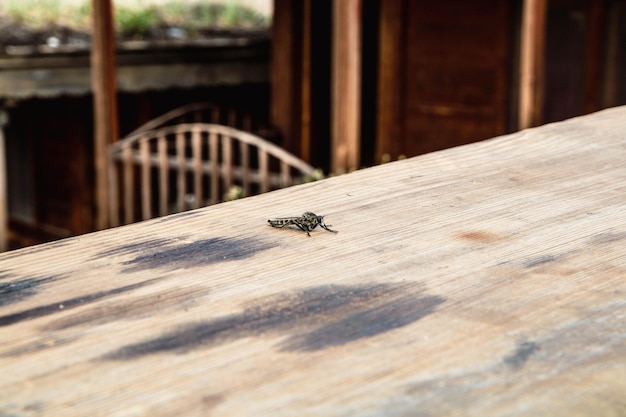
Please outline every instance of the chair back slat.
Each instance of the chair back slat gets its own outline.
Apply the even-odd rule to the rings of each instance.
[[[222,177],[223,179],[223,188],[227,193],[234,184],[233,179],[233,159],[232,138],[225,134],[222,138],[222,155],[221,162],[223,173]]]
[[[211,198],[209,204],[215,204],[220,201],[219,194],[219,184],[220,180],[219,175],[219,133],[215,131],[209,131],[209,149],[210,171],[210,186]]]
[[[281,182],[280,186],[284,188],[285,187],[289,187],[291,178],[290,173],[290,167],[286,162],[281,160],[280,163],[280,174]]]
[[[132,222],[134,217],[134,164],[133,146],[128,146],[123,149],[123,162],[124,194],[124,215],[125,223],[127,224]]]
[[[140,154],[141,176],[141,197],[142,219],[144,220],[152,218],[152,206],[151,201],[152,197],[151,186],[152,181],[151,174],[152,173],[151,168],[150,153],[149,146],[150,144],[147,139],[140,141]]]
[[[119,183],[118,170],[117,166],[118,162],[115,158],[111,156],[111,150],[109,150],[108,166],[109,172],[108,171],[109,191],[109,222],[111,227],[116,227],[120,225],[119,214],[119,189],[120,191]]]
[[[198,208],[204,205],[204,196],[202,182],[203,175],[202,168],[203,170],[202,147],[202,134],[199,128],[196,126],[191,130],[193,169],[193,190],[194,190],[193,208]]]
[[[186,167],[185,144],[185,134],[183,129],[178,129],[175,135],[176,145],[176,159],[177,163],[175,168],[177,172],[177,196],[176,211],[180,212],[185,210],[186,180]]]
[[[310,165],[281,148],[253,134],[230,127],[211,123],[187,123],[171,126],[165,126],[131,136],[111,145],[109,152],[109,170],[111,203],[110,225],[119,225],[121,217],[125,224],[159,215],[165,215],[220,202],[224,200],[261,193],[303,182],[306,175],[311,175],[314,170]]]
[[[241,161],[240,165],[242,173],[241,176],[242,188],[242,192],[243,196],[251,196],[251,180],[250,157],[250,147],[247,143],[243,142],[239,142],[239,149]]]
[[[169,163],[167,149],[167,139],[165,135],[158,135],[158,150],[159,172],[159,181],[158,185],[159,189],[159,215],[164,216],[168,214],[169,179]]]
[[[269,160],[269,156],[265,149],[259,147],[259,163],[260,185],[260,189],[261,193],[264,193],[270,190],[270,186]]]

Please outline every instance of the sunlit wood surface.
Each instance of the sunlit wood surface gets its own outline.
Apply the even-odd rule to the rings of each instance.
[[[626,380],[626,108],[617,108],[585,117],[237,201],[3,254],[0,258],[0,414],[10,416],[294,416],[552,416],[625,415]],[[303,231],[269,228],[267,218],[300,215],[306,210],[322,214],[338,235],[316,228],[308,238]]]

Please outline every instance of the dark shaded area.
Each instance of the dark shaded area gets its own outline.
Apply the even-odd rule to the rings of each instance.
[[[522,341],[518,343],[518,344],[514,352],[503,359],[503,362],[510,367],[516,369],[520,368],[527,362],[530,357],[539,347],[535,342],[529,341]]]
[[[48,277],[34,278],[15,280],[17,281],[5,282],[0,282],[0,307],[21,301],[36,294],[39,286],[45,283],[58,278],[57,276],[52,276]],[[1,280],[7,277],[6,275],[1,275],[0,280]]]
[[[97,304],[90,308],[86,308],[50,322],[41,329],[53,331],[82,326],[92,326],[124,320],[126,321],[143,317],[152,316],[157,313],[164,314],[169,310],[176,310],[185,309],[190,302],[207,294],[211,290],[204,288],[193,288],[173,289],[169,288],[163,291],[135,297],[124,297],[119,300],[112,300],[106,303]]]
[[[390,304],[360,311],[342,318],[331,323],[326,324],[311,332],[290,337],[282,346],[283,350],[313,351],[347,343],[352,341],[377,335],[412,323],[432,313],[438,305],[444,301],[443,297],[433,296],[424,296],[420,297],[408,297],[399,299]]]
[[[281,346],[281,350],[296,351],[312,351],[345,344],[358,339],[370,337],[407,325],[433,312],[445,299],[437,296],[424,296],[409,285],[399,284],[356,285],[354,286],[330,285],[316,287],[263,299],[254,303],[239,313],[187,325],[152,339],[123,347],[104,356],[104,360],[126,360],[155,353],[172,351],[178,354],[202,347],[209,347],[244,337],[259,336],[269,332],[295,332]]]
[[[93,293],[78,297],[62,300],[49,304],[29,309],[16,313],[0,316],[0,327],[8,326],[14,324],[24,321],[33,319],[64,311],[106,298],[137,289],[151,284],[159,279],[151,279],[145,281],[121,287],[115,288],[110,290]]]
[[[550,263],[557,261],[559,257],[551,255],[540,255],[523,263],[524,268],[531,268],[542,265]]]
[[[626,239],[626,232],[604,232],[599,234],[592,237],[591,239],[591,243],[599,244],[612,243],[621,240]]]
[[[180,243],[166,239],[157,239],[129,245],[125,245],[106,251],[99,255],[105,256],[112,253],[118,254],[140,252],[135,258],[122,264],[126,266],[123,272],[127,272],[157,268],[166,268],[170,269],[187,268],[234,260],[244,259],[252,256],[259,252],[269,249],[277,245],[273,243],[268,243],[252,238],[212,238],[189,243]]]

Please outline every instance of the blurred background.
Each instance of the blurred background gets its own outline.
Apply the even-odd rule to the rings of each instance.
[[[95,164],[101,153],[93,138],[100,122],[94,115],[92,36],[95,19],[103,18],[93,11],[94,4],[109,2],[113,12],[115,133],[110,145],[167,112],[199,101],[223,110],[222,114],[246,114],[247,128],[330,176],[389,161],[457,146],[626,103],[626,0],[439,0],[145,0],[1,0],[0,9],[0,248],[7,250],[88,232],[107,226],[97,220],[109,204],[98,199],[98,179],[108,176]],[[225,116],[219,123],[232,124]]]

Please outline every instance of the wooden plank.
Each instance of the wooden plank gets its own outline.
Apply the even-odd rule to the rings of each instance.
[[[239,144],[241,163],[242,176],[241,178],[242,182],[243,196],[251,196],[251,191],[250,187],[251,183],[250,178],[250,147],[247,143],[240,141]]]
[[[602,86],[602,99],[601,106],[604,108],[612,107],[619,104],[619,88],[620,62],[619,60],[621,47],[620,26],[620,16],[626,16],[622,10],[626,9],[626,4],[612,2],[608,7],[609,10],[607,14],[606,25],[606,50],[604,60],[604,65],[602,77],[603,81]]]
[[[290,166],[284,161],[280,161],[280,184],[281,188],[283,187],[287,187],[292,184],[291,183]]]
[[[233,153],[233,143],[234,138],[226,135],[222,139],[222,149],[221,147],[222,155],[222,165],[223,185],[224,193],[227,193],[234,184],[233,179],[234,166]]]
[[[186,177],[186,168],[185,141],[186,143],[185,132],[181,129],[176,134],[176,155],[178,163],[177,166],[178,173],[177,178],[177,211],[180,212],[186,210],[186,204],[185,200],[187,184]]]
[[[168,204],[169,190],[169,160],[167,152],[167,139],[165,135],[163,135],[158,138],[158,142],[159,178],[159,212],[160,216],[166,216],[169,212]]]
[[[193,168],[194,186],[194,204],[193,208],[198,208],[204,205],[204,196],[202,184],[203,184],[203,176],[202,167],[203,163],[202,152],[202,134],[199,128],[192,128],[192,142],[193,156],[192,154],[194,169]]]
[[[210,195],[211,197],[210,204],[215,204],[221,201],[219,193],[220,173],[220,166],[219,147],[220,135],[214,131],[209,132],[209,161],[211,162],[210,185]]]
[[[146,415],[173,416],[414,415],[417,409],[438,416],[539,416],[622,415],[625,384],[624,318],[626,314],[626,169],[626,106],[547,126],[226,203],[0,255],[1,283],[7,291],[0,306],[0,404],[5,415]],[[270,228],[266,219],[300,214],[307,209],[323,215],[337,234],[316,228],[308,238],[301,230]]]
[[[334,0],[333,5],[333,53],[332,68],[332,152],[331,170],[335,173],[345,173],[359,168],[360,162],[360,120],[361,44],[360,40],[361,32],[361,0]]]
[[[300,150],[301,114],[301,96],[302,32],[302,7],[304,3],[299,0],[274,0],[274,11],[272,27],[271,94],[271,107],[270,111],[271,123],[280,131],[282,138],[282,146],[289,151],[298,155]]]
[[[125,146],[122,151],[122,158],[124,185],[123,183],[124,191],[124,223],[127,224],[134,222],[134,198],[135,200],[134,188],[135,174],[134,176],[135,165],[133,162],[133,148],[130,146]]]
[[[109,199],[110,205],[109,207],[110,227],[116,227],[120,225],[120,221],[119,214],[120,208],[119,195],[120,197],[119,183],[118,166],[118,162],[110,155],[109,162],[109,180],[108,184],[110,189],[109,194]]]
[[[546,13],[546,0],[525,0],[523,7],[522,26],[521,31],[520,64],[519,121],[518,119],[519,128],[523,129],[538,125],[541,120],[543,97],[543,84],[545,29]]]
[[[406,99],[406,93],[403,87],[404,72],[406,68],[405,55],[406,44],[405,40],[406,20],[406,0],[380,2],[380,29],[378,71],[376,141],[375,161],[382,161],[383,155],[396,159],[399,154],[403,152],[402,147],[403,140],[405,136],[403,118],[405,113],[403,104]]]
[[[108,165],[107,158],[108,146],[118,139],[115,61],[115,45],[112,4],[112,0],[92,0],[93,27],[91,57],[91,76],[94,101],[94,151],[96,210],[96,229],[102,229],[108,226],[108,209],[109,205],[108,184]]]
[[[147,139],[140,141],[141,175],[142,218],[145,220],[152,218],[152,190],[151,186],[152,182],[151,171],[151,167],[149,143]]]
[[[260,192],[263,193],[270,191],[270,184],[269,161],[269,156],[267,152],[262,148],[258,148],[259,165],[260,185]]]
[[[600,75],[602,70],[603,59],[607,52],[611,28],[607,23],[611,16],[606,14],[605,1],[594,1],[589,3],[589,12],[587,34],[587,41],[585,61],[585,74],[584,113],[590,113],[601,109],[601,97],[603,82]]]

